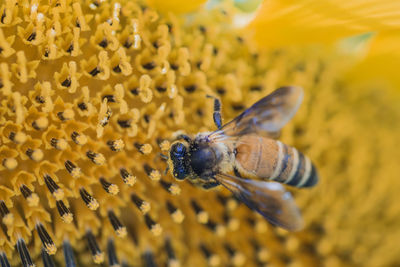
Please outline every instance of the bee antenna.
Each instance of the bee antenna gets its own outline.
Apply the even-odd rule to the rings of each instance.
[[[167,155],[160,153],[158,153],[158,154],[162,160],[167,161],[169,158]]]
[[[165,170],[164,173],[164,175],[167,175],[169,170],[169,165],[168,165]]]

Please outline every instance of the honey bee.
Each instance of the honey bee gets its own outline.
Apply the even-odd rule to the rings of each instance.
[[[302,217],[291,195],[281,184],[285,184],[301,188],[314,186],[318,181],[318,174],[310,159],[294,148],[274,139],[282,128],[296,113],[303,99],[303,90],[299,87],[289,86],[279,88],[253,105],[231,121],[222,126],[221,113],[221,104],[218,98],[207,96],[214,99],[214,108],[213,119],[218,129],[213,132],[200,133],[193,139],[186,135],[180,135],[170,148],[169,157],[169,165],[174,177],[179,180],[183,180],[187,178],[192,182],[201,186],[206,189],[221,185],[231,191],[235,197],[245,204],[252,210],[257,211],[271,223],[292,231],[300,230],[303,225]]]

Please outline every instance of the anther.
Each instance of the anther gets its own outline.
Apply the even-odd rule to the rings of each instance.
[[[63,250],[65,266],[68,267],[75,267],[77,266],[75,260],[72,247],[71,246],[68,240],[64,240],[63,245]]]
[[[14,170],[18,165],[18,163],[16,159],[14,158],[5,158],[4,160],[3,158],[2,165],[8,170]]]
[[[88,244],[89,249],[92,255],[92,257],[95,263],[98,264],[102,263],[104,260],[104,255],[102,251],[101,251],[93,233],[89,230],[86,233],[86,237]]]
[[[223,218],[225,225],[230,229],[228,230],[234,231],[238,230],[238,229],[240,225],[240,221],[236,218],[231,217],[228,213],[225,212],[223,216]]]
[[[83,145],[87,143],[87,137],[84,135],[82,135],[78,133],[75,131],[71,134],[71,138],[75,143],[79,145]]]
[[[52,258],[46,251],[46,249],[42,248],[41,251],[41,253],[43,264],[44,267],[55,267],[55,264]]]
[[[32,192],[26,185],[22,185],[21,187],[20,185],[20,190],[22,194],[27,201],[28,202],[28,206],[32,207],[37,206],[39,202],[39,198],[37,194]]]
[[[136,182],[136,177],[129,173],[125,168],[121,168],[120,170],[120,174],[125,184],[129,185],[130,186],[134,185]]]
[[[190,84],[192,85],[188,85],[184,87],[185,91],[189,93],[193,93],[197,88],[198,87],[194,84]]]
[[[87,207],[91,210],[96,210],[99,206],[99,204],[97,200],[92,196],[83,188],[82,187],[79,191],[82,199],[85,203]]]
[[[45,117],[41,117],[32,122],[32,127],[37,130],[45,130],[47,128],[48,124],[48,119]]]
[[[105,163],[105,159],[103,155],[100,153],[96,153],[90,150],[89,149],[86,153],[87,157],[94,163],[97,165],[103,165]]]
[[[35,265],[32,260],[28,250],[25,242],[24,239],[21,238],[17,240],[16,248],[20,256],[21,262],[23,267],[34,267]]]
[[[5,253],[4,252],[0,252],[0,266],[3,267],[11,267],[10,263],[9,262]]]
[[[103,48],[106,48],[108,44],[108,43],[107,39],[103,39],[98,45]]]
[[[111,194],[114,195],[118,194],[119,190],[118,186],[109,182],[104,179],[106,178],[101,177],[100,180],[100,182],[103,188],[106,192]]]
[[[48,253],[49,255],[53,255],[56,253],[57,249],[53,241],[48,233],[44,227],[42,223],[38,223],[37,225],[36,223],[36,229],[38,233],[40,239],[47,254]]]
[[[131,126],[131,120],[119,120],[117,121],[120,127],[123,128],[130,128]]]
[[[145,214],[145,221],[146,225],[150,231],[151,231],[154,236],[158,236],[162,233],[162,229],[160,225],[153,220],[148,214]]]
[[[155,261],[153,253],[150,251],[146,251],[146,252],[142,254],[143,266],[146,267],[153,267],[157,266],[156,262]]]
[[[104,95],[102,98],[102,100],[107,99],[107,102],[110,103],[116,103],[116,99],[114,95]]]
[[[44,178],[46,185],[51,193],[55,198],[57,200],[61,200],[64,196],[64,192],[51,177],[51,176],[47,174],[43,176],[45,177]]]
[[[70,77],[68,77],[60,84],[64,87],[68,87],[67,88],[71,86],[71,82],[72,82]]]
[[[50,142],[51,146],[59,150],[65,150],[68,146],[68,144],[66,140],[65,139],[61,139],[51,138]]]
[[[33,32],[28,36],[27,41],[29,41],[30,42],[36,39],[36,32]]]
[[[176,184],[171,183],[163,180],[161,178],[160,182],[161,186],[167,191],[173,195],[179,195],[181,191],[181,188]]]
[[[119,267],[120,265],[117,257],[116,252],[114,241],[114,240],[110,238],[107,243],[107,250],[109,266],[112,267]]]
[[[208,222],[209,218],[209,216],[207,212],[203,210],[203,208],[194,200],[192,200],[191,203],[191,205],[194,210],[196,214],[197,221],[202,224],[206,224]]]
[[[71,223],[73,219],[73,215],[70,211],[66,206],[63,201],[59,200],[61,201],[56,201],[56,204],[57,208],[62,220],[66,223]]]
[[[67,170],[71,175],[72,177],[76,178],[80,177],[81,173],[81,171],[79,167],[78,167],[69,160],[68,160],[66,161],[65,162],[65,166]]]
[[[75,114],[74,115],[74,111],[71,109],[67,109],[65,110],[57,113],[58,118],[62,121],[65,121],[73,119]]]
[[[95,67],[94,69],[89,72],[89,74],[93,76],[94,78],[99,72],[100,74],[100,69],[99,71],[98,67]]]
[[[43,154],[42,150],[38,149],[34,149],[28,148],[25,153],[26,153],[27,156],[32,160],[38,162],[42,160],[44,155]]]
[[[230,258],[233,265],[234,266],[241,266],[244,264],[245,260],[245,258],[243,254],[239,252],[232,248],[229,244],[225,243],[224,246],[225,249],[228,253]]]
[[[22,132],[16,132],[18,133],[12,132],[10,132],[9,135],[9,139],[15,143],[17,144],[21,144],[25,142],[27,138],[26,134]]]
[[[113,71],[116,73],[121,73],[122,70],[121,69],[119,65],[115,65],[117,66],[113,67]]]
[[[112,110],[109,108],[108,107],[104,117],[100,120],[99,124],[103,127],[107,125],[108,124],[112,114]]]
[[[119,140],[111,140],[107,141],[107,144],[112,151],[119,151],[123,149],[124,147],[124,143],[122,139],[117,139]]]
[[[226,234],[226,230],[224,226],[220,224],[218,224],[211,220],[207,220],[209,221],[204,225],[216,234],[221,237],[225,235]]]
[[[88,109],[88,107],[86,103],[82,102],[78,104],[78,108],[83,111]]]
[[[0,215],[2,216],[2,220],[5,225],[12,225],[13,221],[14,223],[14,218],[13,214],[9,211],[4,201],[2,200],[0,200]]]
[[[132,195],[131,193],[131,199],[132,201],[143,214],[145,214],[150,211],[151,205],[150,207],[150,203],[141,199],[140,197],[133,193]]]
[[[174,206],[170,201],[167,201],[167,209],[172,218],[175,223],[181,223],[184,219],[185,216],[184,215],[182,211]]]
[[[140,152],[145,155],[150,154],[152,150],[152,146],[149,144],[141,144],[137,142],[135,142],[134,145],[138,150]]]
[[[151,61],[151,62],[146,63],[142,65],[142,67],[148,70],[151,70],[155,68],[156,66],[155,62]]]
[[[43,96],[39,95],[38,94],[35,98],[35,101],[40,104],[44,104],[45,102],[45,98]]]
[[[174,250],[172,246],[171,241],[169,238],[166,238],[165,241],[165,249],[167,254],[168,260],[168,267],[179,267],[180,265],[179,261],[176,258]]]
[[[122,224],[116,216],[114,212],[111,210],[109,210],[108,213],[108,217],[111,224],[117,235],[117,236],[121,237],[125,237],[127,233],[126,227],[122,225]]]
[[[207,260],[208,261],[208,265],[213,266],[218,266],[220,263],[220,257],[216,254],[212,253],[204,244],[200,244],[200,249],[202,252],[204,256]]]
[[[145,166],[143,166],[146,173],[150,178],[151,180],[155,181],[159,181],[161,177],[161,176],[158,170],[153,169],[150,165],[146,164],[143,165]]]

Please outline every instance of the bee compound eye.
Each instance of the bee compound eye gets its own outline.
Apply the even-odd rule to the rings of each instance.
[[[182,143],[178,143],[172,146],[174,147],[172,148],[173,152],[177,155],[182,155],[186,152],[186,148]]]

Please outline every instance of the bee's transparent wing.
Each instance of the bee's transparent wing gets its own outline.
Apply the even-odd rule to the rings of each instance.
[[[241,136],[247,134],[255,134],[263,136],[271,136],[276,135],[285,124],[294,116],[301,104],[303,97],[303,91],[302,87],[288,86],[276,89],[275,91],[260,100],[247,109],[233,120],[226,124],[220,129],[210,134],[210,139],[215,139],[219,136],[223,135],[228,136]]]
[[[245,204],[251,209],[258,212],[270,222],[276,225],[291,231],[299,231],[303,226],[303,221],[300,212],[295,203],[290,193],[284,189],[284,188],[281,184],[274,182],[265,182],[239,178],[231,175],[221,173],[216,175],[215,179],[234,194],[237,198]]]

